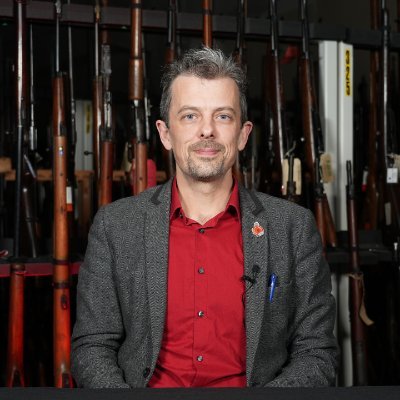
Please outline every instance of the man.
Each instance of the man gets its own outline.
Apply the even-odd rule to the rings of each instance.
[[[87,252],[79,275],[77,321],[74,329],[72,361],[73,374],[79,386],[91,387],[256,386],[315,386],[330,385],[334,382],[337,350],[332,332],[334,323],[334,301],[330,293],[330,273],[321,255],[321,243],[311,214],[308,210],[265,194],[247,191],[232,178],[232,168],[238,152],[245,146],[253,125],[247,119],[245,76],[238,66],[219,51],[204,48],[190,51],[165,72],[162,84],[161,119],[156,123],[163,145],[174,152],[176,163],[176,176],[172,181],[130,198],[123,199],[99,210],[91,229]]]

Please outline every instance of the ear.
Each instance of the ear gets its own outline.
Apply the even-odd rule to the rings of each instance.
[[[171,150],[173,148],[172,147],[170,139],[169,129],[164,121],[160,120],[156,120],[156,126],[160,136],[160,139],[162,143],[167,150]]]
[[[252,130],[253,126],[252,122],[248,121],[246,121],[242,126],[239,137],[238,142],[238,150],[241,151],[245,148],[247,142],[250,134]]]

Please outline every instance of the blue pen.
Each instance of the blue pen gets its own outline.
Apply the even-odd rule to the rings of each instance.
[[[273,300],[275,289],[276,287],[277,275],[273,273],[270,276],[270,289],[269,298],[269,302],[272,302]]]

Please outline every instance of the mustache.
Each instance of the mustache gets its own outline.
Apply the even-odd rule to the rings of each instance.
[[[189,150],[192,151],[194,151],[206,149],[210,149],[220,151],[224,150],[225,147],[221,144],[217,143],[213,141],[202,141],[193,144],[189,146]]]

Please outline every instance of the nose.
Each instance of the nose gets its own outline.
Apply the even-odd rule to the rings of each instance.
[[[203,119],[203,123],[201,127],[201,135],[200,135],[202,139],[206,139],[213,138],[214,136],[214,128],[215,130],[213,119],[212,117],[206,117]]]

